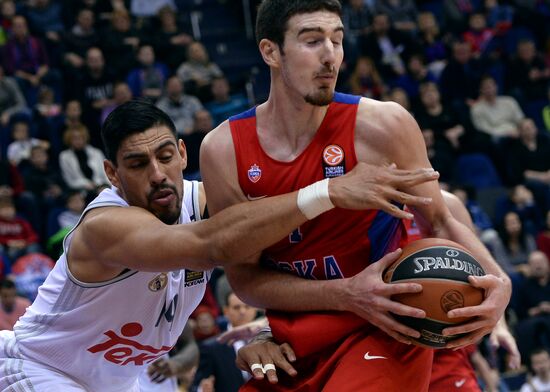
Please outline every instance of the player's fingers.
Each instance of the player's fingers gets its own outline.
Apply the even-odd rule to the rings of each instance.
[[[384,326],[384,328],[388,329],[401,335],[406,339],[409,339],[409,337],[416,338],[420,338],[420,333],[417,331],[405,325],[400,323],[395,319],[388,314],[384,314],[382,313],[379,318],[379,322]]]
[[[371,265],[369,268],[379,272],[380,273],[387,269],[390,266],[400,257],[402,253],[402,250],[403,249],[399,248],[395,250],[386,254],[381,258]]]
[[[400,294],[417,293],[421,292],[423,288],[421,284],[417,283],[389,283],[384,285],[384,287],[380,290],[382,290],[381,294],[388,296],[396,295]]]
[[[388,328],[380,324],[372,323],[375,325],[390,336],[402,343],[408,345],[412,343],[412,341],[407,337],[390,328]]]
[[[268,363],[264,365],[264,371],[266,376],[268,380],[271,384],[275,384],[279,381],[278,380],[276,372],[276,368],[275,364],[271,363]]]
[[[487,320],[478,319],[467,323],[455,326],[445,328],[442,332],[444,336],[449,336],[462,334],[469,333],[477,331],[485,331],[490,332],[490,328],[488,324]]]
[[[383,200],[379,200],[378,204],[373,207],[375,207],[397,218],[402,219],[412,220],[415,216],[411,213],[403,210],[397,206],[386,200],[382,199]]]
[[[409,206],[423,206],[428,205],[432,202],[432,198],[426,197],[422,197],[411,195],[407,193],[396,190],[390,189],[386,193],[386,199],[403,204]]]
[[[280,347],[280,349],[283,354],[288,360],[288,361],[292,362],[296,361],[296,356],[293,350],[289,344],[287,343],[283,343]]]
[[[254,378],[260,380],[264,378],[264,375],[262,361],[259,355],[255,352],[250,349],[248,351],[246,346],[238,351],[237,359],[236,363],[240,369],[251,373]]]
[[[272,361],[276,367],[281,369],[291,376],[296,376],[297,372],[293,366],[288,362],[287,357],[283,353],[282,346],[276,346],[272,352]],[[276,374],[273,380],[276,382]],[[287,343],[286,345],[290,350],[290,347]],[[269,379],[270,374],[266,373]],[[264,370],[268,369],[264,365]]]
[[[488,331],[484,332],[478,332],[470,334],[466,334],[466,335],[458,338],[451,341],[446,344],[445,348],[451,349],[455,349],[467,346],[476,343],[481,340]]]
[[[399,303],[394,301],[388,300],[382,300],[382,302],[384,309],[392,313],[402,316],[407,316],[417,318],[425,318],[426,314],[424,310]]]
[[[424,168],[422,169],[417,169],[412,171],[408,170],[403,170],[397,169],[391,170],[392,174],[392,178],[390,182],[394,187],[400,189],[404,188],[408,188],[422,183],[435,180],[439,178],[439,173],[431,168]]]

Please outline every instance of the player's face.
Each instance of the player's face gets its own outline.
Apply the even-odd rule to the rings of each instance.
[[[343,58],[343,25],[338,15],[327,11],[295,15],[289,19],[284,44],[281,55],[281,74],[286,88],[291,91],[296,91],[308,103],[319,106],[328,105],[332,100],[338,74]]]
[[[117,154],[117,166],[108,161],[105,165],[105,170],[111,181],[119,190],[122,196],[130,205],[144,208],[151,212],[166,224],[174,224],[180,216],[183,190],[182,172],[186,165],[186,152],[182,140],[178,142],[168,128],[164,126],[158,126],[141,133],[134,134],[126,138],[121,144]]]

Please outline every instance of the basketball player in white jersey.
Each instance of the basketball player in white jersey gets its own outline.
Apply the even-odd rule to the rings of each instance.
[[[372,193],[372,166],[360,165],[346,176],[318,182],[293,193],[234,206],[208,220],[198,222],[205,198],[199,183],[182,181],[182,170],[187,166],[184,142],[177,140],[175,126],[166,114],[147,102],[132,101],[114,109],[101,129],[106,152],[105,170],[113,187],[105,190],[86,208],[78,224],[64,239],[64,252],[41,288],[35,301],[11,331],[0,331],[0,391],[64,391],[130,392],[139,391],[138,377],[148,365],[169,351],[175,343],[191,313],[200,302],[213,266],[252,260],[264,248],[285,237],[297,227],[334,206],[353,209],[382,208],[401,218],[410,217],[407,213],[393,207],[392,200],[414,205],[430,203],[425,199],[398,192],[398,187],[435,180],[438,175],[431,170],[401,171],[392,167],[379,169],[385,174],[388,192],[381,195]],[[411,290],[411,284],[395,285],[395,293]]]

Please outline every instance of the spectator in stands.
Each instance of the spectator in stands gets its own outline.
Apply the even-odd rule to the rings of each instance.
[[[29,3],[26,15],[28,19],[30,30],[39,37],[44,39],[50,55],[53,55],[53,65],[58,63],[56,57],[61,54],[60,47],[61,41],[61,37],[64,27],[61,16],[61,5],[55,1],[47,0],[36,0]]]
[[[59,87],[60,78],[58,73],[50,70],[47,53],[45,48],[39,39],[30,35],[28,29],[26,19],[22,16],[14,16],[13,23],[13,35],[2,49],[2,56],[3,66],[6,74],[16,76],[29,105],[32,106],[36,101],[36,90],[40,84],[46,84]]]
[[[171,7],[165,6],[158,11],[158,18],[160,22],[160,27],[153,38],[154,46],[159,60],[168,65],[171,71],[175,71],[179,65],[183,63],[186,59],[187,48],[193,41],[192,35],[180,28],[177,23],[177,15],[175,10]]]
[[[202,109],[195,112],[193,130],[190,134],[182,136],[186,147],[187,155],[187,166],[184,172],[184,177],[189,180],[200,180],[199,154],[202,141],[208,132],[210,132],[214,127],[212,117],[209,111]]]
[[[353,94],[375,99],[380,99],[387,89],[374,63],[371,58],[364,56],[360,56],[357,60],[350,76],[348,80],[349,90]]]
[[[489,135],[496,141],[504,137],[518,137],[518,125],[525,116],[518,103],[513,97],[498,95],[498,87],[493,77],[486,75],[481,79],[478,100],[471,106],[471,118],[474,125],[477,129]]]
[[[71,229],[76,226],[84,209],[86,205],[85,195],[80,191],[71,191],[66,196],[66,202],[65,204],[66,208],[58,217],[58,221],[60,228]]]
[[[547,348],[539,348],[530,352],[529,357],[530,366],[532,374],[522,386],[519,392],[531,392],[546,391],[550,390],[550,356]]]
[[[65,48],[64,60],[65,62],[73,72],[82,69],[85,64],[86,53],[90,48],[99,46],[100,38],[94,26],[95,24],[95,17],[93,12],[89,9],[84,8],[79,11],[76,18],[76,22],[70,31],[66,32],[63,37]]]
[[[188,46],[187,55],[187,59],[177,70],[177,75],[184,84],[186,90],[191,94],[198,96],[204,102],[208,101],[211,85],[213,78],[223,76],[223,73],[217,64],[211,61],[204,45],[199,42],[193,42]]]
[[[453,33],[459,33],[465,30],[467,26],[467,17],[476,10],[476,4],[475,0],[443,0],[443,12],[444,24],[447,30],[449,30]]]
[[[24,121],[18,121],[13,124],[12,133],[13,142],[8,145],[7,155],[8,159],[12,165],[17,166],[24,160],[28,160],[30,158],[32,146],[41,146],[47,150],[49,147],[49,142],[42,140],[30,137],[28,123]]]
[[[26,169],[23,175],[26,189],[34,195],[40,207],[40,210],[44,212],[49,210],[52,206],[56,205],[61,197],[66,186],[59,172],[51,166],[47,149],[40,145],[32,147],[30,155],[29,165]]]
[[[221,331],[219,327],[216,323],[215,314],[212,309],[212,308],[206,305],[199,305],[195,310],[192,315],[190,321],[193,320],[193,331],[195,339],[199,342],[207,339],[214,336],[218,335]]]
[[[406,91],[409,98],[414,101],[417,101],[419,96],[419,88],[422,83],[431,82],[436,82],[436,78],[427,68],[423,56],[420,54],[412,54],[407,61],[407,73],[398,78],[394,85],[402,88]]]
[[[490,48],[490,44],[494,36],[494,32],[491,28],[487,27],[487,22],[485,16],[482,12],[475,12],[470,14],[468,19],[469,27],[462,35],[463,40],[469,44],[473,56],[477,58],[486,54],[488,49]]]
[[[137,57],[138,67],[133,69],[128,75],[126,81],[132,92],[133,96],[137,98],[142,97],[154,102],[161,96],[164,84],[169,75],[169,71],[165,64],[156,62],[154,48],[150,45],[142,45],[137,52]]]
[[[7,279],[0,281],[0,330],[13,330],[13,327],[20,316],[24,314],[27,307],[31,304],[28,299],[18,296],[15,284],[13,281]]]
[[[529,39],[524,39],[518,43],[516,56],[511,62],[508,68],[508,86],[512,94],[520,99],[529,101],[542,100],[547,96],[547,87],[550,80],[550,69],[545,63],[541,56],[537,52],[535,42]]]
[[[437,142],[447,143],[452,150],[459,152],[463,145],[465,129],[461,124],[458,117],[453,110],[443,104],[441,101],[439,90],[436,84],[432,82],[426,82],[420,86],[420,97],[421,105],[416,113],[416,117],[421,129],[431,129]]]
[[[36,199],[32,193],[25,191],[23,179],[17,167],[13,165],[6,160],[0,158],[0,197],[8,197],[14,199],[17,207],[17,211],[23,214],[28,219],[29,219],[35,228],[41,227],[41,216]]]
[[[511,211],[517,213],[526,231],[531,234],[535,235],[542,226],[542,214],[535,202],[532,192],[522,184],[519,184],[510,189],[508,197],[497,200],[497,204],[495,210],[495,220],[498,222],[502,222],[506,213]]]
[[[371,31],[371,26],[372,14],[366,4],[363,0],[350,0],[349,3],[343,5],[342,16],[345,32],[345,38],[349,43],[351,47],[357,47],[360,41],[365,35]]]
[[[243,93],[231,94],[229,82],[224,76],[212,78],[211,89],[211,94],[213,99],[207,104],[205,106],[212,116],[214,128],[220,124],[226,119],[233,115],[243,112],[250,106],[247,98]]]
[[[400,76],[404,74],[406,70],[405,65],[406,49],[410,49],[411,45],[406,36],[391,27],[390,21],[388,15],[381,13],[373,16],[372,31],[362,40],[361,55],[368,55],[375,61],[376,67],[380,72],[383,79],[388,83]]]
[[[524,230],[523,224],[519,216],[516,212],[511,211],[505,214],[503,221],[498,227],[499,237],[500,238],[486,244],[501,267],[511,276],[519,273],[525,275],[529,275],[527,263],[530,253],[536,250],[535,238]]]
[[[483,242],[484,232],[491,231],[496,234],[493,228],[493,223],[489,217],[472,195],[474,194],[475,190],[471,188],[456,186],[453,187],[451,192],[460,199],[467,209],[469,213],[476,231],[482,240]]]
[[[193,115],[199,110],[203,109],[203,106],[197,97],[190,95],[184,94],[184,87],[179,77],[173,76],[168,79],[166,83],[164,96],[157,102],[156,106],[168,114],[175,124],[178,135],[186,135],[192,132],[193,126]]]
[[[86,58],[86,68],[75,88],[79,95],[75,97],[82,102],[83,116],[84,123],[92,132],[92,144],[96,146],[101,146],[100,133],[99,135],[101,113],[104,108],[109,105],[113,94],[113,89],[115,77],[113,75],[105,65],[104,57],[102,52],[99,48],[93,47],[88,50]]]
[[[519,139],[513,141],[504,147],[506,154],[510,154],[515,159],[508,159],[508,172],[512,183],[523,183],[531,189],[542,212],[546,212],[550,207],[550,158],[550,141],[543,135],[539,135],[536,127],[534,123],[531,119],[526,118],[521,121],[519,127]]]
[[[518,321],[516,328],[516,333],[519,351],[524,359],[536,347],[543,346],[542,342],[547,342],[544,346],[548,346],[550,335],[550,285],[549,281],[550,275],[550,266],[549,261],[544,253],[539,251],[534,251],[529,256],[529,277],[524,280],[517,288],[517,304],[516,310]]]
[[[235,366],[236,352],[247,342],[238,340],[231,345],[218,342],[215,337],[204,341],[199,344],[200,356],[200,360],[193,384],[199,388],[203,389],[207,386],[213,386],[214,390],[232,392],[236,392],[250,376],[242,372]],[[244,303],[231,291],[223,304],[223,312],[228,321],[228,330],[248,323],[254,320],[257,312],[256,309]]]
[[[14,114],[21,113],[29,114],[30,112],[28,108],[24,97],[15,79],[4,75],[4,70],[0,64],[0,130],[8,125],[10,119]]]
[[[462,41],[455,41],[452,45],[452,57],[443,71],[440,78],[441,91],[445,101],[450,103],[460,109],[464,107],[466,101],[473,102],[472,100],[477,96],[479,89],[479,82],[483,73],[484,69],[482,62],[478,59],[473,59],[469,44]]]
[[[140,18],[150,18],[155,16],[162,7],[168,7],[175,8],[174,0],[149,0],[145,1],[141,0],[130,0],[130,11],[133,16]]]
[[[408,111],[412,113],[412,109],[409,98],[405,90],[399,87],[394,87],[387,93],[384,99],[386,101],[391,101],[395,102],[399,104]]]
[[[538,249],[545,253],[550,261],[550,210],[546,214],[544,228],[538,233],[536,241]]]
[[[104,32],[101,46],[104,50],[105,56],[108,60],[109,67],[113,68],[115,75],[119,78],[124,78],[128,73],[134,64],[135,54],[141,43],[141,38],[139,33],[132,25],[129,13],[123,9],[113,11],[111,22],[111,27]]]
[[[426,147],[428,157],[433,168],[440,173],[439,183],[445,189],[453,180],[455,156],[454,152],[447,142],[435,137],[433,129],[421,129]]]
[[[118,82],[120,83],[115,84],[113,92],[113,97],[109,104],[103,108],[101,115],[101,124],[103,124],[107,117],[115,108],[124,103],[130,101],[133,97],[132,92],[128,84],[123,82]]]
[[[89,145],[89,134],[86,126],[77,126],[79,127],[70,128],[65,132],[64,141],[68,148],[60,153],[59,160],[59,166],[64,180],[68,187],[74,190],[82,190],[86,191],[90,194],[95,194],[99,188],[100,188],[110,183],[103,169],[104,154],[100,150]]]
[[[31,225],[29,221],[16,215],[16,209],[12,198],[3,196],[0,200],[0,251],[6,256],[12,264],[20,257],[26,254],[40,252],[39,238],[36,232]]]
[[[62,109],[60,104],[55,101],[54,92],[52,89],[46,86],[41,86],[38,92],[38,99],[36,104],[34,107],[34,111],[35,117],[38,116],[45,119],[49,119],[60,116]]]
[[[392,27],[399,31],[413,35],[417,30],[417,26],[416,22],[418,13],[414,0],[375,0],[375,6],[376,12],[388,15],[392,25]]]
[[[447,55],[446,40],[440,30],[439,24],[432,12],[421,12],[418,17],[419,38],[421,50],[427,62],[429,68],[438,79],[447,61]]]
[[[0,25],[7,36],[9,36],[12,32],[13,23],[13,19],[17,13],[17,8],[14,0],[4,0],[0,2]]]
[[[485,13],[487,17],[487,22],[488,26],[494,29],[496,34],[501,34],[505,33],[509,30],[512,25],[514,18],[514,9],[512,6],[504,4],[499,4],[499,0],[485,0],[484,3]]]

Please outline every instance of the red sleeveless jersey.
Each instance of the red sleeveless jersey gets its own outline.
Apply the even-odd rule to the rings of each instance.
[[[359,97],[336,93],[323,121],[316,134],[308,146],[297,158],[290,162],[277,161],[264,152],[257,137],[255,108],[229,119],[236,153],[238,176],[241,189],[250,200],[292,192],[322,179],[342,175],[350,171],[357,163],[354,145],[354,133]],[[397,247],[402,234],[400,221],[379,210],[357,211],[334,209],[306,223],[275,245],[265,250],[262,260],[280,269],[311,279],[332,279],[353,276],[362,270],[371,262],[380,258],[391,248]]]
[[[360,97],[335,93],[333,101],[329,106],[325,117],[311,142],[303,152],[291,162],[277,161],[266,154],[259,143],[256,127],[256,108],[230,118],[230,124],[236,155],[239,185],[249,200],[291,192],[323,179],[342,175],[350,171],[357,163],[354,144],[356,117]],[[399,220],[380,210],[354,211],[335,208],[304,224],[281,241],[265,250],[261,262],[308,279],[334,279],[353,276],[388,252],[398,247],[406,234]],[[359,327],[365,326],[366,321],[350,313],[290,314],[278,312],[268,312],[273,334],[278,340],[290,342],[298,355],[311,353],[337,341]],[[317,330],[317,335],[311,334],[312,328]],[[323,325],[323,331],[318,330],[319,324]]]

